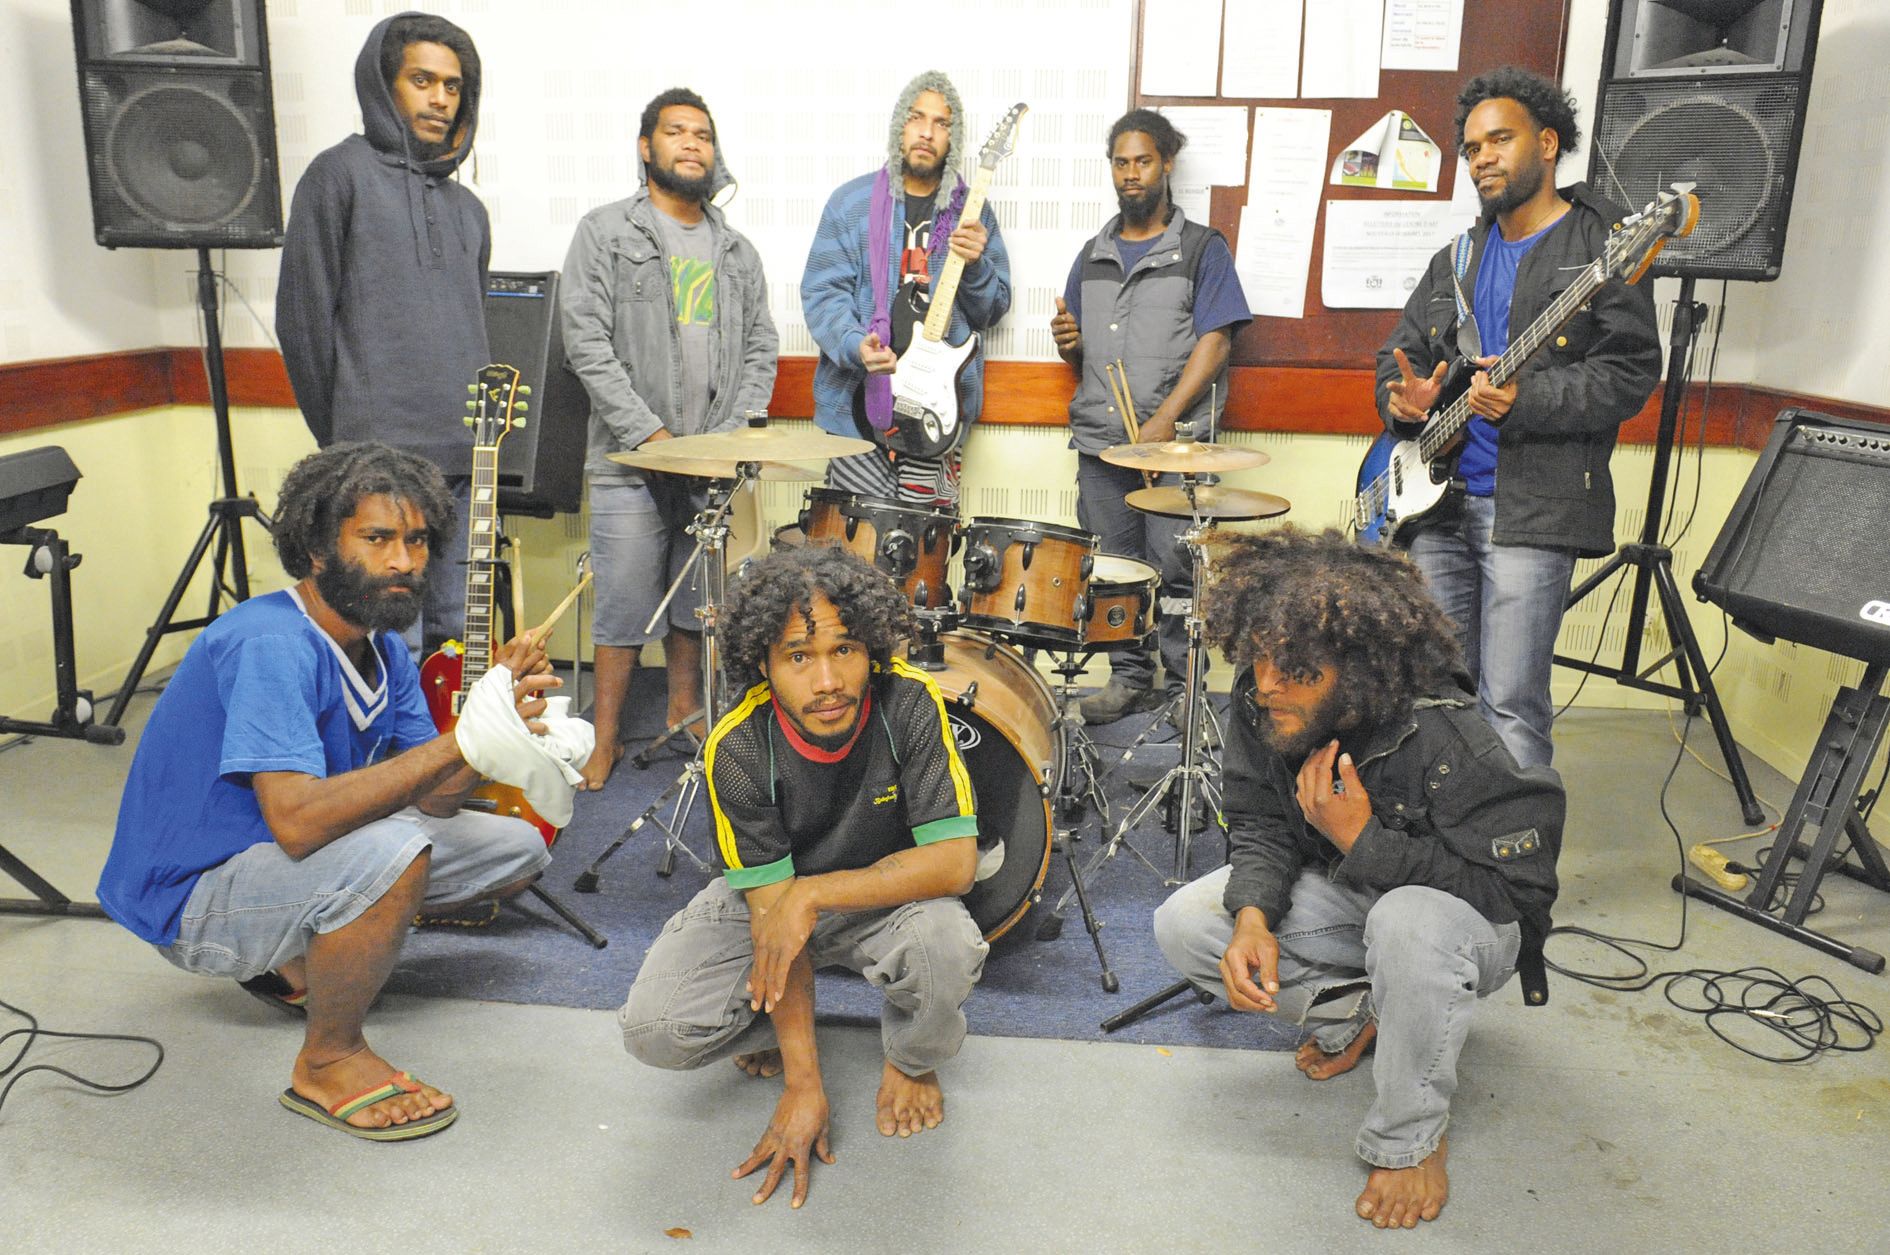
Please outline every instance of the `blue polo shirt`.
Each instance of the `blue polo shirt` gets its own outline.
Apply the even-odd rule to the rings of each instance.
[[[253,772],[288,771],[326,778],[370,765],[436,736],[411,656],[399,636],[383,632],[372,637],[379,673],[369,681],[358,674],[337,643],[308,617],[292,589],[242,601],[202,631],[158,701],[140,739],[119,810],[114,840],[98,885],[98,900],[108,914],[147,942],[167,946],[176,939],[181,915],[200,875],[253,845],[273,841],[250,782]]]

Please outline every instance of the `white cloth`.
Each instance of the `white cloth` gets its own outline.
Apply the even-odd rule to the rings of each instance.
[[[531,732],[517,713],[513,696],[514,677],[507,667],[495,664],[468,692],[454,732],[465,761],[486,777],[521,789],[532,806],[547,822],[562,829],[572,818],[575,787],[583,779],[579,769],[589,758],[595,746],[593,725],[569,715],[569,697],[549,696],[545,713],[536,718],[548,729],[542,734]]]

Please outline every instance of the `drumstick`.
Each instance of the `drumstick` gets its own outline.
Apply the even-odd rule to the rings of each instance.
[[[559,620],[582,593],[592,582],[593,574],[587,570],[583,577],[570,591],[542,623],[531,631],[531,640],[534,647],[541,647],[548,636]]]
[[[1135,415],[1126,375],[1126,367],[1118,358],[1115,362],[1106,364],[1105,369],[1120,412],[1125,430],[1131,444],[1139,443],[1140,423]],[[1146,488],[1156,486],[1159,476],[1155,473],[1143,470],[1142,477]]]

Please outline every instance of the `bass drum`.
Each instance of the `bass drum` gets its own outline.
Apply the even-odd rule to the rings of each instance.
[[[976,792],[980,858],[977,882],[963,900],[987,940],[995,940],[1013,927],[1031,906],[1045,878],[1051,852],[1051,805],[1061,769],[1054,726],[1056,706],[1050,687],[1017,651],[979,634],[955,632],[942,635],[943,669],[927,671],[946,699],[948,720]]]

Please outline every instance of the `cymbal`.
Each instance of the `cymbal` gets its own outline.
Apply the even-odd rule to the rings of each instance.
[[[834,435],[820,430],[793,431],[767,426],[746,426],[725,432],[679,437],[661,443],[666,454],[674,457],[715,460],[797,462],[818,461],[869,451],[875,446],[868,440]]]
[[[1224,472],[1265,465],[1271,456],[1259,450],[1195,441],[1170,441],[1118,445],[1103,450],[1099,455],[1104,462],[1146,471],[1204,474]]]
[[[655,446],[645,445],[634,450],[607,454],[608,459],[634,468],[702,478],[732,480],[737,478],[740,463],[754,459],[680,457],[666,452],[667,446],[677,441],[661,441]],[[821,465],[826,459],[811,459],[805,464],[766,461],[754,462],[759,468],[759,479],[769,481],[804,481],[821,479],[824,473]]]
[[[1124,499],[1132,508],[1149,513],[1187,518],[1197,513],[1206,518],[1233,520],[1249,520],[1275,517],[1287,513],[1292,505],[1287,499],[1275,495],[1217,486],[1199,486],[1194,489],[1194,504],[1191,510],[1188,490],[1180,485],[1133,490]]]

